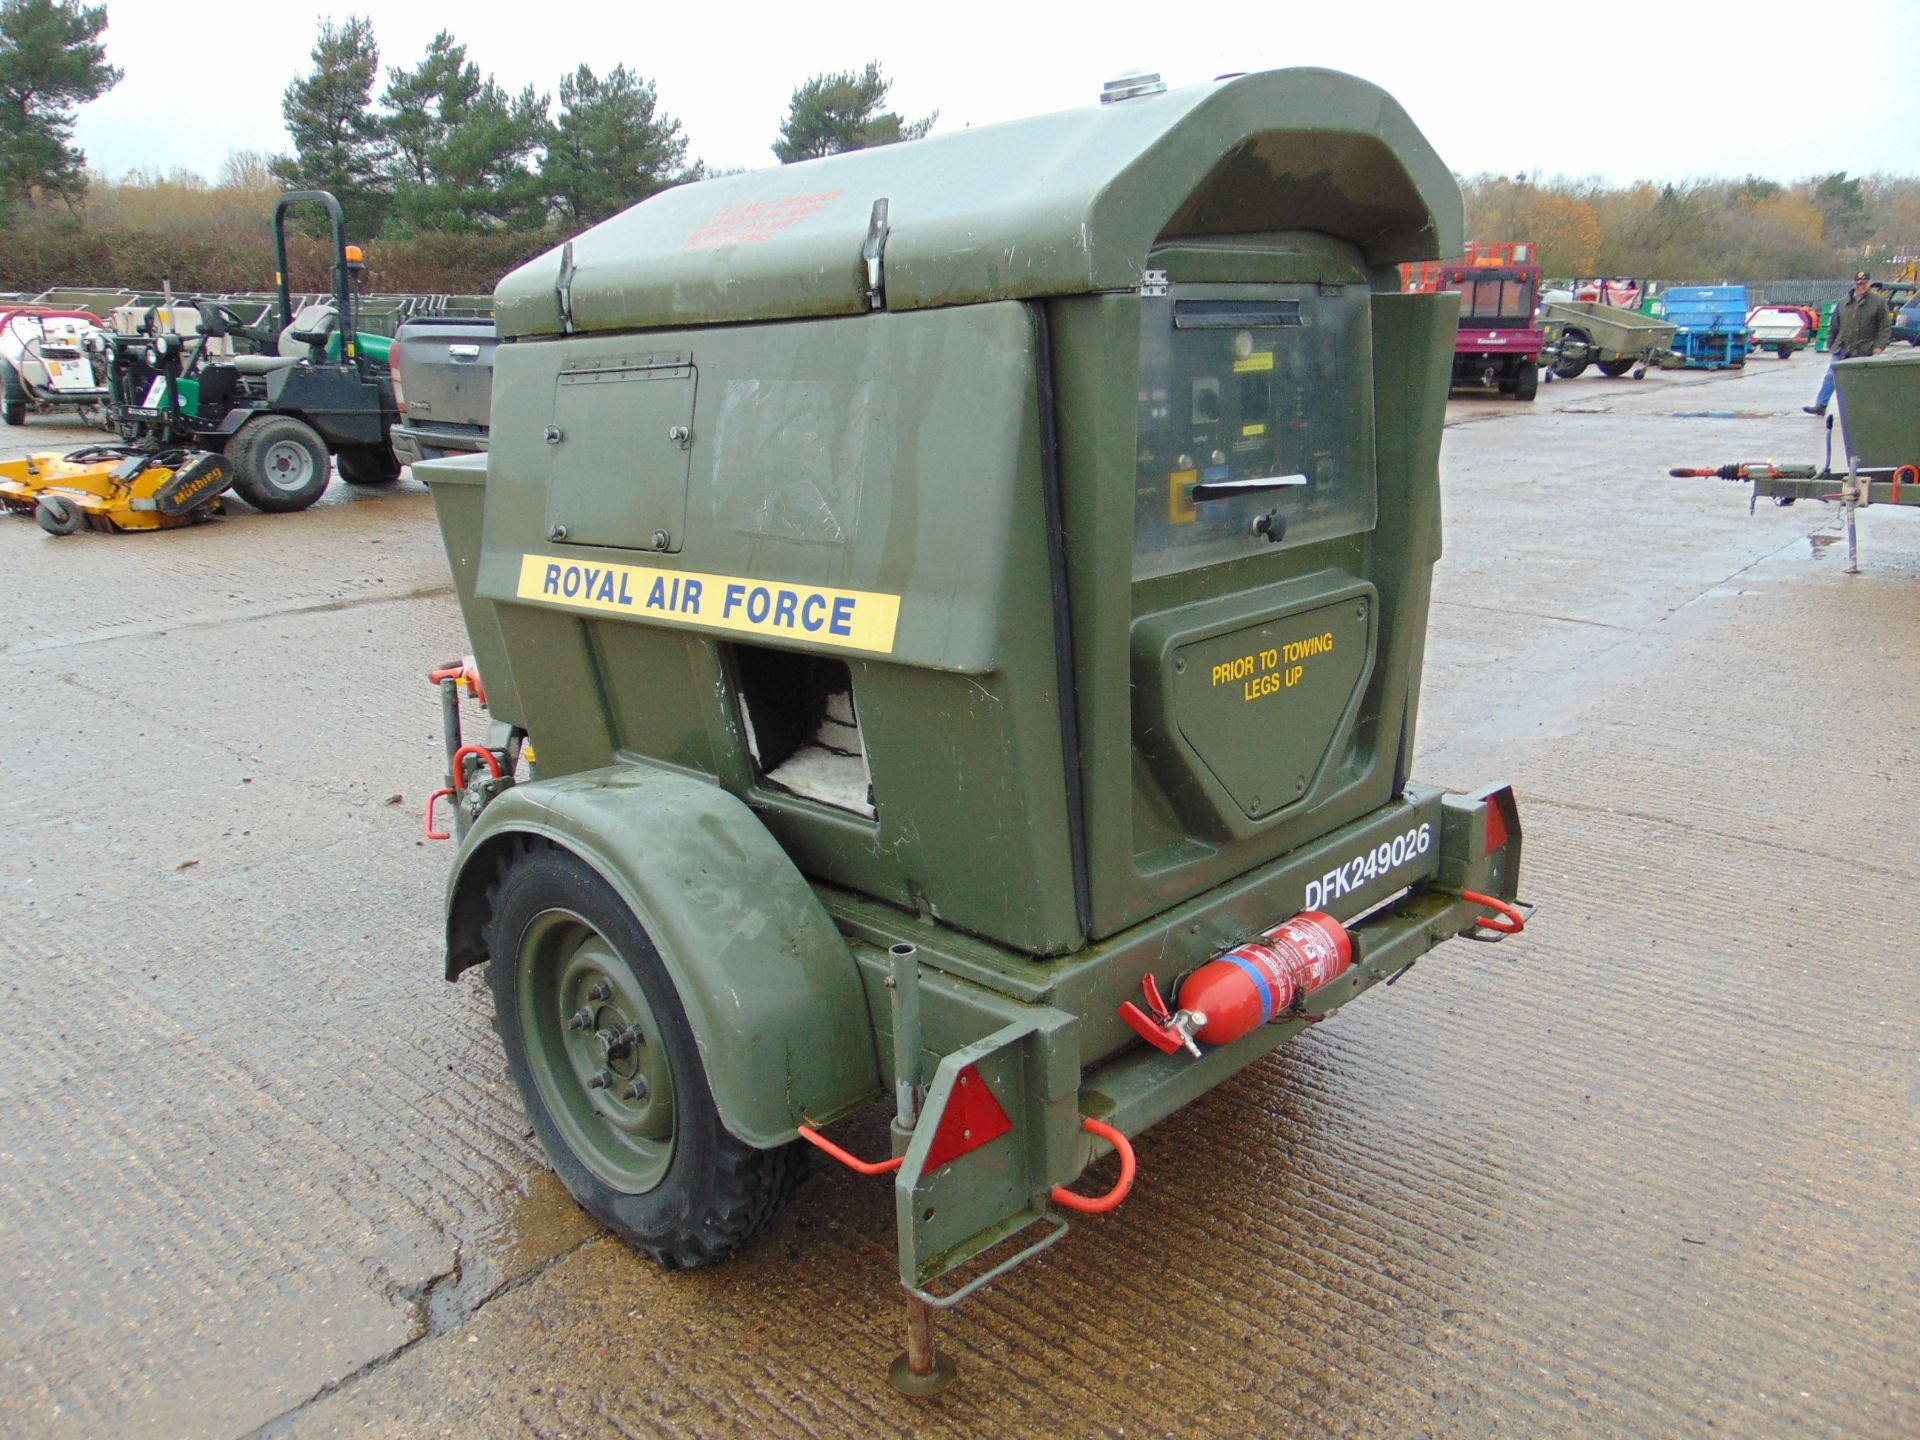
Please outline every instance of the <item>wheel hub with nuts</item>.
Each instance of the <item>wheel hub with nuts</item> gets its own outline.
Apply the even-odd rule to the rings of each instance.
[[[582,1161],[604,1182],[636,1194],[658,1184],[671,1159],[675,1134],[673,1085],[656,1018],[636,977],[610,943],[577,914],[551,910],[537,917],[526,931],[520,947],[522,1026],[530,1042],[529,1061],[543,1100]]]

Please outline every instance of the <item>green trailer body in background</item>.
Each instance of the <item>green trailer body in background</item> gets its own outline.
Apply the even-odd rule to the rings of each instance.
[[[1835,368],[1838,423],[1844,455],[1852,456],[1860,468],[1878,474],[1920,464],[1920,351],[1910,349],[1839,361]],[[1843,462],[1835,462],[1835,471],[1846,469]]]
[[[448,894],[448,973],[488,960],[511,1066],[556,1169],[595,1214],[672,1265],[718,1257],[766,1224],[821,1126],[891,1096],[901,1271],[915,1319],[902,1384],[931,1386],[928,1314],[1058,1236],[1087,1163],[1191,1099],[1515,897],[1521,834],[1510,790],[1450,796],[1408,778],[1439,523],[1438,458],[1458,299],[1398,293],[1397,263],[1460,251],[1461,197],[1446,167],[1384,92],[1334,72],[1293,69],[1170,91],[1144,80],[1083,109],[670,189],[511,274],[500,285],[490,454],[419,465],[432,490],[495,731],[449,763],[461,841]],[[1350,937],[1351,966],[1228,1043],[1127,1019],[1122,1007],[1303,912],[1320,912]],[[530,736],[538,778],[515,776]]]
[[[1635,310],[1598,301],[1544,302],[1537,318],[1547,337],[1541,359],[1558,378],[1573,379],[1594,363],[1611,379],[1632,371],[1640,379],[1648,368],[1668,354],[1677,328],[1673,323]]]
[[[1788,505],[1799,500],[1838,501],[1844,513],[1848,537],[1849,573],[1858,573],[1858,549],[1855,517],[1858,509],[1870,505],[1920,506],[1920,352],[1908,350],[1840,361],[1835,368],[1837,406],[1827,421],[1829,452],[1825,468],[1816,474],[1815,467],[1779,467],[1767,462],[1732,468],[1751,481],[1750,510],[1763,497]]]

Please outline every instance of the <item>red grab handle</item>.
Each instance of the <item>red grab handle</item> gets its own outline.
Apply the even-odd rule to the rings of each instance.
[[[1478,917],[1476,925],[1505,934],[1519,933],[1524,929],[1525,917],[1517,908],[1494,897],[1476,892],[1462,891],[1462,899],[1492,910],[1497,914]]]
[[[485,746],[476,743],[464,744],[456,750],[451,762],[456,783],[463,786],[466,782],[464,764],[465,756],[476,755],[484,760],[494,779],[502,778],[503,772],[499,761],[495,754]]]
[[[1052,1187],[1049,1198],[1063,1207],[1087,1214],[1104,1214],[1116,1208],[1128,1197],[1136,1175],[1136,1160],[1134,1150],[1126,1136],[1109,1124],[1091,1117],[1083,1117],[1083,1129],[1108,1141],[1120,1157],[1120,1175],[1112,1189],[1099,1197],[1087,1197],[1076,1194],[1061,1186]]]
[[[867,1162],[860,1159],[828,1139],[813,1127],[803,1124],[796,1127],[799,1135],[844,1165],[862,1175],[876,1176],[897,1171],[903,1163],[904,1156],[881,1162]]]
[[[447,840],[453,838],[451,833],[434,829],[434,809],[442,797],[455,797],[466,784],[466,756],[476,755],[483,759],[493,778],[500,779],[503,773],[499,760],[491,750],[480,744],[467,744],[456,749],[451,763],[457,785],[433,791],[427,798],[425,816],[425,835],[430,840]]]
[[[447,840],[452,838],[451,832],[435,831],[433,818],[435,806],[441,798],[455,795],[455,790],[451,788],[443,788],[433,792],[427,799],[425,817],[425,837],[431,840]]]
[[[1121,1158],[1120,1175],[1114,1187],[1104,1195],[1092,1197],[1078,1195],[1061,1186],[1053,1187],[1049,1196],[1057,1204],[1086,1214],[1102,1214],[1113,1210],[1128,1197],[1136,1175],[1136,1157],[1130,1142],[1121,1132],[1106,1123],[1090,1117],[1083,1117],[1083,1129],[1109,1141]],[[881,1162],[865,1162],[831,1141],[811,1126],[802,1124],[796,1127],[798,1135],[855,1172],[867,1176],[877,1176],[896,1172],[901,1166],[905,1157],[897,1157]]]

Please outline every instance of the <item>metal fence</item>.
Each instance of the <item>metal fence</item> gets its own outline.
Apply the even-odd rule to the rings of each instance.
[[[169,297],[157,292],[78,288],[56,288],[32,297],[20,297],[17,303],[86,311],[104,318],[121,307],[172,304],[190,306],[198,299],[221,302],[241,312],[252,324],[271,306],[277,303],[277,296],[264,292],[232,292],[228,293],[176,292]],[[493,313],[492,295],[424,294],[370,294],[354,296],[355,326],[364,333],[391,336],[402,321],[419,316],[461,316],[490,317]],[[290,297],[296,310],[310,301],[331,298],[321,294],[295,293]]]
[[[1751,306],[1778,304],[1800,304],[1820,306],[1839,300],[1851,285],[1851,276],[1829,279],[1803,279],[1745,282]],[[1653,282],[1656,295],[1677,286],[1717,286],[1742,283],[1719,276],[1681,280]],[[1569,288],[1571,281],[1550,279],[1543,282],[1546,287]]]
[[[1840,299],[1851,286],[1851,276],[1833,279],[1785,280],[1749,284],[1750,301],[1753,305],[1794,304],[1821,306]]]

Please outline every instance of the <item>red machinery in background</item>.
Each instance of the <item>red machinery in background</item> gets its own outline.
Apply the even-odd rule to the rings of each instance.
[[[1545,338],[1535,319],[1541,275],[1536,246],[1529,242],[1470,243],[1458,259],[1401,264],[1402,291],[1412,293],[1451,291],[1463,296],[1452,380],[1454,387],[1490,388],[1523,402],[1535,399],[1539,381],[1539,357]]]

